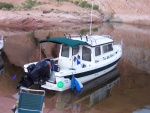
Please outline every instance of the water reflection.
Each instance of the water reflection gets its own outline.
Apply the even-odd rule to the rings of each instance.
[[[116,67],[115,69],[101,77],[100,77],[85,84],[84,85],[82,91],[79,93],[75,92],[77,91],[72,92],[69,90],[63,92],[59,92],[54,96],[48,100],[47,99],[47,104],[46,104],[49,108],[49,112],[56,110],[60,112],[67,111],[71,113],[82,113],[89,110],[97,103],[98,103],[103,100],[109,96],[110,96],[112,87],[120,80],[119,70]],[[49,104],[50,103],[52,104]]]
[[[1,52],[3,53],[0,56],[0,96],[3,97],[3,96],[6,97],[12,97],[13,94],[19,91],[17,90],[16,89],[16,85],[20,78],[19,74],[20,75],[23,75],[23,69],[20,67],[18,67],[10,63],[5,54],[5,52]],[[13,79],[14,74],[15,75],[17,75],[15,79]]]

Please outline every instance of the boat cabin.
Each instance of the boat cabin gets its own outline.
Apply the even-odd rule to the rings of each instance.
[[[104,60],[104,54],[106,54],[112,51],[113,51],[113,40],[109,38],[111,37],[105,36],[95,36],[93,37],[90,36],[86,37],[82,37],[82,40],[80,37],[74,38],[71,39],[73,40],[69,43],[75,43],[75,41],[79,41],[86,42],[86,44],[79,44],[74,47],[70,46],[71,45],[62,44],[60,48],[59,58],[58,61],[58,65],[59,65],[61,69],[70,68],[75,68],[80,67],[84,68],[84,67],[92,65],[101,61]]]

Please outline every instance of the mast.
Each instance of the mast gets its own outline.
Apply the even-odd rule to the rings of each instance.
[[[40,61],[41,59],[41,43],[40,45]]]
[[[91,34],[92,23],[92,19],[93,7],[93,1],[95,0],[92,0],[92,4],[91,13],[91,18],[90,22],[91,20],[90,25],[90,36]]]

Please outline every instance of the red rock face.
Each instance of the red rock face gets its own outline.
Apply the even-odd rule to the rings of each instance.
[[[3,15],[0,18],[0,26],[12,28],[20,28],[25,29],[25,28],[29,30],[30,29],[48,28],[53,25],[48,22],[50,21],[45,20],[42,18],[37,18],[36,16],[28,14],[28,12],[16,12],[4,11],[0,11],[0,15]],[[32,12],[33,14],[36,12]]]
[[[53,27],[56,26],[62,27],[63,26],[71,26],[83,24],[88,24],[90,21],[90,15],[91,13],[89,9],[80,7],[74,4],[75,3],[65,2],[61,2],[46,0],[38,0],[38,2],[45,3],[40,5],[32,7],[32,9],[28,9],[26,12],[22,7],[21,12],[20,9],[17,9],[13,11],[8,11],[0,10],[0,27],[15,28],[32,30],[39,29],[48,29]],[[93,23],[98,23],[103,22],[103,19],[101,15],[97,10],[93,11],[93,20],[92,18]],[[10,3],[15,5],[13,6],[21,6],[22,3],[25,3],[26,0],[0,0],[0,2],[5,2]],[[49,11],[52,10],[54,11]]]
[[[52,27],[54,28],[50,30],[38,30],[34,32],[29,32],[23,33],[25,32],[19,33],[16,32],[16,35],[8,32],[8,34],[2,32],[5,36],[5,45],[3,49],[3,50],[7,56],[10,62],[11,63],[17,66],[21,66],[21,67],[25,64],[31,62],[39,61],[40,59],[40,46],[38,42],[39,40],[46,39],[48,36],[53,37],[63,37],[65,32],[67,34],[71,33],[74,34],[78,32],[80,32],[80,27],[78,28],[56,28]],[[42,59],[46,57],[57,57],[59,53],[59,49],[60,45],[58,44],[50,43],[46,45],[46,43],[42,43],[44,44],[41,44],[42,51],[41,58]],[[13,35],[8,36],[6,36],[10,34],[12,34]],[[84,27],[87,28],[87,26]],[[45,51],[44,49],[45,47]],[[15,31],[14,32],[15,34]]]
[[[150,5],[150,0],[99,0],[99,4],[100,8],[103,12],[110,13],[108,12],[115,14],[137,14],[135,15],[140,14],[150,14],[150,10],[149,3]]]
[[[46,29],[50,28],[54,26],[68,26],[72,25],[89,23],[90,21],[90,10],[85,9],[70,3],[64,2],[66,3],[61,4],[61,5],[57,3],[42,5],[35,7],[29,11],[0,11],[0,26],[12,28],[19,28],[35,30],[36,29],[42,29],[42,28]],[[150,0],[95,0],[95,5],[99,5],[99,8],[101,12],[93,11],[94,15],[93,16],[93,23],[100,23],[104,21],[121,22],[133,24],[139,24],[150,25],[150,9],[149,4],[150,6]],[[51,12],[45,13],[41,10],[48,11],[50,7],[56,10],[60,10],[61,12],[57,13]],[[13,1],[8,0],[8,2],[13,3],[16,5],[17,0]],[[22,0],[17,3],[22,3],[25,1],[23,0]],[[90,4],[92,2],[88,0]],[[2,0],[0,0],[0,1],[4,1]]]
[[[150,18],[149,20],[150,16],[149,17],[150,13],[150,9],[149,4],[150,4],[150,0],[99,0],[99,6],[102,12],[105,16],[104,17],[105,22],[107,20],[118,22],[121,22],[135,24],[141,24],[150,25]]]

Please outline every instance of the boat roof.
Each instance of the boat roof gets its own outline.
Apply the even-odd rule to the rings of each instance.
[[[63,44],[73,47],[77,47],[79,45],[88,45],[88,43],[84,41],[76,40],[71,39],[69,38],[61,37],[58,37],[54,38],[49,38],[44,40],[40,40],[39,43],[50,42],[54,43]]]
[[[111,36],[107,35],[95,35],[89,36],[73,35],[68,35],[70,36],[62,37],[48,38],[49,39],[40,40],[39,43],[50,42],[54,43],[63,44],[73,47],[77,47],[79,45],[88,45],[93,47],[99,45],[103,45],[108,43],[112,43],[113,41]]]

